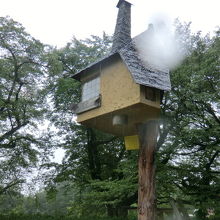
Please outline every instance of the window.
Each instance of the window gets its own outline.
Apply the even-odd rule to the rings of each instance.
[[[82,87],[82,102],[86,101],[92,98],[94,98],[98,96],[100,92],[100,78],[98,77],[96,78],[95,78],[89,81],[84,83]]]
[[[146,87],[145,88],[145,98],[148,100],[152,101],[156,101],[156,90],[154,88]]]

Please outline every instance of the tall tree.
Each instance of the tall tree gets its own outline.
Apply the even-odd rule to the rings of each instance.
[[[45,54],[45,46],[36,40],[27,33],[22,25],[8,17],[1,17],[0,20],[0,194],[5,192],[11,188],[20,185],[24,180],[23,175],[28,172],[29,168],[35,165],[39,158],[40,152],[44,147],[36,128],[38,122],[42,121],[46,109],[45,106],[44,94],[46,75],[44,58]]]
[[[161,178],[167,179],[161,186],[163,190],[167,189],[172,190],[167,193],[162,192],[161,196],[162,202],[166,193],[167,198],[179,200],[180,203],[190,204],[198,210],[199,219],[206,219],[209,208],[215,210],[216,215],[219,215],[219,183],[220,179],[219,172],[219,133],[220,129],[219,122],[219,108],[220,98],[219,93],[220,89],[219,64],[220,57],[219,36],[219,32],[216,32],[216,36],[211,39],[207,36],[203,38],[199,33],[193,37],[193,41],[191,55],[184,60],[183,64],[171,73],[172,85],[172,90],[165,98],[162,110],[164,115],[163,130],[161,134],[161,138],[167,138],[160,150],[158,158],[160,166],[159,175],[162,174]],[[175,196],[174,192],[178,192]]]

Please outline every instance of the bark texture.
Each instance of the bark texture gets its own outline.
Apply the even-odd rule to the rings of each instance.
[[[152,120],[140,125],[138,128],[139,132],[140,149],[139,156],[139,179],[138,202],[138,220],[155,220],[156,216],[156,207],[155,184],[155,155],[156,147],[158,132],[158,124],[156,120]]]

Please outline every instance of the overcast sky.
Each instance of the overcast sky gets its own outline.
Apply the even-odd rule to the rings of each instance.
[[[116,20],[117,12],[116,3],[117,5],[118,0],[0,0],[1,9],[0,10],[0,16],[4,16],[8,15],[15,20],[21,23],[32,36],[45,43],[60,47],[64,45],[71,40],[73,36],[77,37],[79,39],[83,39],[92,35],[101,35],[104,30],[109,35],[113,34]],[[180,21],[192,22],[193,31],[202,30],[203,33],[212,32],[220,22],[220,14],[219,12],[220,0],[129,0],[133,3],[132,10],[132,36],[139,34],[147,28],[148,24],[155,15],[156,14],[164,14],[172,20],[173,19],[179,17]]]

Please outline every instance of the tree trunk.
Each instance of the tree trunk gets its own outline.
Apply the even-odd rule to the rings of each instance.
[[[190,218],[186,209],[184,206],[184,204],[179,200],[177,201],[179,209],[183,215],[183,219],[186,220],[190,220]]]
[[[171,200],[170,203],[173,209],[173,220],[183,220],[182,216],[179,210],[175,201],[173,200]]]
[[[108,217],[115,217],[115,208],[111,205],[107,205],[107,213]]]
[[[98,179],[101,180],[101,167],[97,145],[96,135],[93,129],[92,128],[88,128],[87,131],[87,149],[88,157],[89,169],[91,176],[92,179],[94,180]]]
[[[145,123],[146,124],[142,124],[138,127],[139,139],[140,143],[139,160],[138,164],[139,166],[139,179],[138,202],[138,220],[155,220],[156,216],[155,211],[156,213],[156,209],[155,182],[155,159],[156,145],[158,133],[158,125],[157,121],[152,120]]]
[[[118,217],[120,217],[124,219],[127,219],[128,217],[128,209],[125,207],[118,207],[117,209]]]

